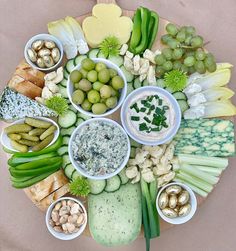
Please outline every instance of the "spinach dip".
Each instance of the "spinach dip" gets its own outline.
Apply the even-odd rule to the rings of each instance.
[[[104,121],[93,121],[83,126],[78,132],[75,136],[72,145],[72,152],[74,160],[77,162],[78,166],[82,169],[88,174],[92,176],[100,176],[112,173],[116,171],[120,166],[123,162],[126,157],[128,150],[128,143],[127,137],[121,129],[117,126],[111,123]]]

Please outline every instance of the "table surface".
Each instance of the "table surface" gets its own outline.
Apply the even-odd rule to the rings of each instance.
[[[70,242],[65,242],[55,239],[48,233],[44,220],[44,214],[34,207],[22,191],[13,189],[10,184],[6,161],[6,155],[0,150],[0,227],[0,251],[21,251],[78,250],[95,251],[109,250],[140,251],[145,249],[144,239],[138,239],[128,246],[108,249],[97,244],[91,238],[83,236]],[[236,159],[230,159],[230,166],[222,176],[220,182],[204,204],[200,207],[195,216],[190,222],[161,233],[161,238],[152,240],[151,244],[152,250],[167,251],[234,251],[236,244],[235,238],[236,208],[236,187],[234,183]],[[67,15],[78,16],[91,11],[95,1],[89,0],[43,0],[39,1],[21,0],[0,0],[0,74],[1,78],[0,91],[5,86],[16,66],[23,56],[24,43],[33,35],[47,31],[46,24],[50,21],[65,17]],[[134,1],[116,0],[122,8],[132,10],[141,5],[154,9],[162,16],[181,25],[194,25],[197,30],[209,43],[207,47],[215,55],[218,62],[230,62],[236,66],[236,52],[235,48],[236,32],[236,0],[200,0],[196,1],[192,0],[138,0]],[[236,80],[235,70],[233,70],[230,87],[235,90],[233,84]],[[233,102],[236,103],[236,97]]]

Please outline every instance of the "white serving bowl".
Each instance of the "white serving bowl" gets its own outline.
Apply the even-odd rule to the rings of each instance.
[[[195,213],[197,208],[197,200],[195,195],[191,188],[187,186],[184,184],[177,182],[172,182],[174,183],[170,183],[162,187],[158,193],[156,200],[156,206],[158,213],[163,220],[169,223],[174,224],[181,224],[185,223],[191,219]],[[177,185],[181,187],[186,190],[189,194],[190,195],[190,199],[191,209],[188,215],[182,217],[170,218],[169,218],[164,215],[159,207],[158,202],[161,193],[168,187],[173,185]]]
[[[63,48],[62,44],[55,36],[48,34],[38,34],[29,39],[25,46],[24,51],[24,55],[25,59],[30,66],[38,70],[43,71],[51,71],[56,69],[60,65],[63,58]],[[38,67],[35,63],[30,60],[27,53],[27,49],[30,48],[31,48],[33,42],[37,40],[47,40],[55,42],[60,52],[60,58],[58,62],[54,65],[52,67],[46,68],[42,68]]]
[[[121,121],[123,126],[127,133],[132,139],[141,144],[146,145],[160,145],[165,143],[171,140],[176,134],[180,126],[181,120],[181,110],[178,103],[172,94],[162,88],[154,86],[144,86],[146,87],[141,87],[135,90],[128,95],[122,105],[121,112]],[[162,94],[163,96],[167,97],[167,98],[173,106],[175,115],[175,123],[170,131],[165,137],[161,139],[156,140],[158,139],[153,138],[153,140],[144,140],[140,138],[131,131],[127,123],[126,115],[129,108],[129,104],[132,99],[136,96],[143,92],[147,92],[150,91],[153,95],[153,92]]]
[[[74,239],[82,234],[86,227],[87,223],[87,212],[84,206],[80,200],[70,197],[61,197],[54,202],[48,207],[45,218],[47,228],[52,235],[56,238],[62,240],[70,240]],[[76,202],[80,205],[84,212],[85,216],[85,221],[83,225],[80,228],[78,232],[70,234],[60,233],[54,230],[52,226],[49,223],[49,221],[51,217],[51,213],[55,205],[62,200],[72,200]]]
[[[1,139],[1,144],[6,148],[11,151],[18,152],[19,152],[18,150],[14,149],[11,145],[10,140],[6,133],[5,134],[4,128],[2,131],[0,141]],[[58,124],[53,120],[49,118],[41,117],[35,117],[35,119],[38,119],[49,122],[55,126],[56,126],[57,129],[56,130],[54,133],[54,138],[51,142],[47,147],[53,144],[57,139],[59,135],[60,131]],[[14,122],[7,126],[15,125],[16,124],[20,124],[24,123],[25,119],[23,118],[24,119],[20,119]],[[32,152],[32,150],[29,150],[29,152]]]
[[[130,153],[130,143],[129,138],[124,129],[116,122],[110,119],[104,118],[92,118],[80,124],[73,132],[71,136],[69,141],[69,145],[68,149],[69,155],[70,160],[76,170],[82,175],[90,179],[97,180],[101,180],[108,179],[114,176],[120,172],[125,166],[127,163],[129,159]],[[98,176],[94,176],[90,175],[80,167],[76,161],[74,159],[72,149],[72,143],[76,135],[80,130],[83,127],[88,124],[95,122],[96,121],[100,121],[104,122],[109,123],[117,127],[119,127],[126,137],[127,141],[128,150],[126,156],[120,166],[115,172],[108,174]]]
[[[124,83],[124,87],[122,88],[118,103],[117,103],[116,107],[113,108],[102,114],[95,114],[91,112],[85,111],[80,105],[76,105],[72,100],[72,94],[74,90],[74,88],[73,84],[70,80],[70,76],[68,79],[67,86],[67,93],[70,101],[74,107],[75,109],[84,114],[91,117],[96,117],[96,118],[100,117],[104,117],[110,115],[119,109],[123,102],[124,102],[127,92],[127,82],[125,76],[118,66],[106,59],[100,58],[92,58],[92,60],[96,63],[101,62],[105,64],[108,68],[111,68],[117,71],[119,76],[123,79]],[[78,70],[81,68],[81,64],[79,64],[72,70]]]

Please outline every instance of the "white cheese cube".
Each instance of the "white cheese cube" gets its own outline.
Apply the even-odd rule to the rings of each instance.
[[[133,58],[134,54],[129,51],[126,51],[126,56],[131,59]]]
[[[125,55],[127,50],[128,50],[128,45],[127,44],[123,44],[120,50],[120,53],[119,54],[123,56]]]

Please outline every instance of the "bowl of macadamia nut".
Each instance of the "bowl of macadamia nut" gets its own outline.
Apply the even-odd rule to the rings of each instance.
[[[87,224],[87,213],[85,208],[82,203],[77,199],[70,197],[62,197],[51,204],[48,209],[46,215],[46,224],[49,231],[53,236],[59,239],[64,240],[71,240],[81,235],[85,229]]]

